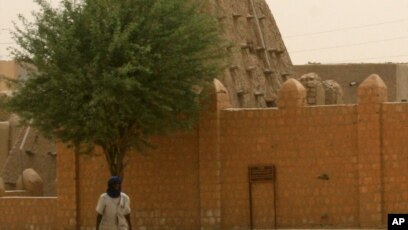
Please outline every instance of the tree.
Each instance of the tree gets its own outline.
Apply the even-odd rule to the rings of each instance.
[[[182,128],[192,128],[198,116],[199,108],[197,88],[203,87],[215,77],[221,69],[224,55],[220,27],[212,16],[199,12],[202,1],[179,0],[86,0],[75,6],[68,0],[62,0],[60,8],[53,8],[44,0],[35,0],[40,6],[40,11],[34,14],[35,18],[32,23],[20,16],[21,26],[16,26],[14,37],[20,48],[13,51],[15,57],[19,62],[35,65],[36,71],[20,85],[7,104],[10,110],[19,114],[23,121],[40,130],[46,135],[77,146],[100,146],[103,150],[112,175],[121,175],[124,168],[123,158],[130,149],[148,145],[148,137]]]

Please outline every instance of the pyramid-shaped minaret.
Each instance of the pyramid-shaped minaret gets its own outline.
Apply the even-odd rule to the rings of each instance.
[[[231,57],[229,61],[229,66],[218,79],[223,83],[228,90],[233,107],[254,108],[275,107],[278,93],[282,83],[293,75],[293,66],[276,23],[270,10],[265,0],[210,0],[209,11],[218,18],[224,28],[225,36],[233,45],[227,49],[231,52]]]

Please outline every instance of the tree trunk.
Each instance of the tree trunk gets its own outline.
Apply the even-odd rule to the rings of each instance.
[[[104,149],[103,147],[104,152],[109,168],[110,172],[112,176],[119,176],[123,178],[124,164],[123,160],[126,152],[126,149],[116,145],[107,145]]]

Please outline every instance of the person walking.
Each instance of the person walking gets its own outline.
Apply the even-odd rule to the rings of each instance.
[[[97,216],[96,227],[97,230],[132,230],[132,227],[130,219],[130,214],[131,210],[130,205],[130,199],[125,193],[121,192],[121,178],[117,176],[112,176],[108,181],[108,188],[106,193],[101,194],[96,207]]]

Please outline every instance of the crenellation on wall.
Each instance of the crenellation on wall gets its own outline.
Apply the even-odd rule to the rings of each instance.
[[[281,89],[279,92],[278,105],[279,109],[295,108],[300,107],[306,106],[306,90],[302,84],[300,82],[295,79],[289,79],[283,84]]]
[[[383,160],[383,148],[381,139],[381,111],[382,103],[387,101],[387,88],[385,84],[378,75],[372,74],[364,81],[360,85],[357,90],[358,94],[358,144],[359,193],[359,200],[360,204],[359,211],[360,226],[365,228],[370,227],[382,226],[386,222],[383,218],[383,180],[382,176]]]

